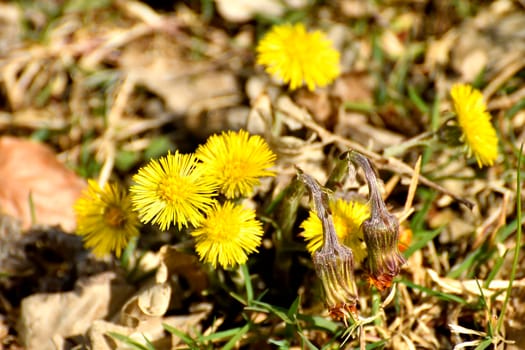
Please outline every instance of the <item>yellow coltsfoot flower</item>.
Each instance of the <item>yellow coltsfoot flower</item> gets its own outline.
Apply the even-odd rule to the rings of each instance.
[[[196,152],[196,157],[201,161],[206,174],[218,187],[220,192],[228,198],[233,198],[250,195],[254,187],[260,183],[259,177],[270,176],[274,176],[273,172],[266,169],[273,167],[276,156],[271,150],[265,140],[261,137],[257,135],[251,135],[243,129],[237,132],[233,131],[224,132],[219,135],[214,135],[210,136],[205,144],[199,146]]]
[[[201,165],[193,154],[181,154],[177,152],[174,154],[170,154],[157,160],[153,160],[133,176],[134,185],[130,189],[134,209],[139,213],[140,220],[144,223],[158,224],[161,230],[166,230],[173,224],[180,229],[190,225],[197,226],[204,218],[204,213],[214,202],[213,198],[216,193],[216,185],[210,180],[209,176],[205,176]]]
[[[367,204],[356,201],[346,201],[342,199],[338,199],[329,203],[329,207],[331,212],[336,233],[340,243],[348,247],[352,250],[355,262],[359,263],[363,261],[367,254],[366,247],[361,226],[364,221],[370,216],[370,210]],[[304,230],[301,234],[307,242],[307,250],[312,254],[321,248],[323,244],[323,225],[315,211],[310,211],[309,216],[300,226]]]
[[[323,87],[334,81],[340,74],[339,60],[340,56],[339,52],[333,48],[332,42],[320,31],[307,32],[303,24],[299,23],[294,25],[288,24],[276,25],[262,38],[257,47],[257,64],[265,66],[267,73],[281,79],[284,83],[289,84],[291,90],[295,90],[303,85],[307,86],[310,91],[314,90],[316,86]]]
[[[212,209],[208,212],[205,220],[191,234],[195,237],[196,243],[196,250],[201,260],[208,262],[215,268],[218,264],[225,268],[231,267],[240,264],[244,264],[247,260],[250,253],[256,252],[261,243],[261,238],[263,234],[262,225],[256,218],[254,210],[248,209],[227,200],[223,205],[216,203]]]
[[[102,189],[95,180],[89,180],[87,188],[76,202],[74,208],[76,214],[77,226],[76,234],[83,236],[84,245],[89,248],[93,248],[93,252],[96,256],[101,257],[112,252],[119,258],[121,252],[128,244],[130,239],[139,235],[139,220],[136,214],[132,209],[132,205],[128,195],[123,189],[116,184],[106,184]]]
[[[468,156],[474,155],[480,168],[485,165],[492,166],[498,155],[498,140],[496,132],[490,121],[491,115],[487,112],[485,103],[483,100],[483,96],[479,90],[473,89],[470,85],[464,84],[455,84],[451,89],[450,93],[452,98],[455,111],[457,115],[458,123],[462,131],[461,140],[464,142],[468,152]]]

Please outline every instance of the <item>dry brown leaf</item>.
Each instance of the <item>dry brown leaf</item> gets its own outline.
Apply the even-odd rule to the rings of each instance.
[[[31,201],[34,208],[36,223],[44,225],[59,225],[66,231],[73,231],[76,225],[73,205],[85,186],[85,182],[72,171],[62,164],[51,149],[43,144],[13,137],[5,136],[0,139],[0,210],[4,213],[16,217],[21,221],[23,228],[28,228],[32,225],[31,212]]]
[[[211,308],[188,315],[164,317],[158,317],[151,318],[135,327],[130,327],[122,326],[102,320],[95,321],[89,330],[87,336],[92,349],[102,350],[125,349],[131,349],[123,344],[108,336],[108,332],[112,332],[127,336],[141,344],[146,345],[146,339],[154,345],[156,349],[173,349],[182,342],[179,338],[173,335],[167,336],[162,325],[165,324],[177,329],[184,333],[193,334],[199,330],[201,320],[207,316]]]
[[[21,304],[20,319],[18,330],[21,342],[29,349],[54,350],[54,342],[58,339],[85,333],[91,325],[94,320],[105,318],[113,312],[130,294],[133,288],[119,280],[114,272],[106,272],[78,282],[75,291],[60,293],[48,293],[34,294],[24,299]]]
[[[144,314],[151,316],[161,316],[165,314],[168,309],[171,293],[171,288],[169,283],[163,283],[159,284],[156,284],[152,286],[139,295],[137,300],[138,306]]]
[[[161,317],[165,314],[169,307],[172,293],[172,287],[167,283],[156,284],[155,281],[152,280],[131,297],[122,308],[120,318],[120,323],[128,327],[137,327],[142,323],[148,322],[153,318]]]
[[[198,118],[202,114],[209,111],[219,111],[224,108],[238,106],[241,100],[239,88],[235,76],[231,71],[219,68],[215,61],[193,60],[185,58],[178,47],[171,43],[172,39],[159,37],[154,40],[145,41],[138,41],[126,47],[120,60],[121,69],[127,73],[137,84],[145,87],[162,98],[170,110],[180,115],[189,115],[186,119],[188,128],[197,133],[202,134],[209,130],[210,118]],[[229,121],[228,113],[220,113],[214,117],[221,119],[212,121],[214,125],[220,124],[227,130]],[[157,52],[163,51],[162,56]]]
[[[281,1],[277,0],[256,1],[246,0],[216,0],[217,10],[222,17],[231,22],[244,22],[253,19],[255,15],[260,14],[272,17],[279,17],[284,13],[285,9]]]
[[[0,6],[0,52],[8,52],[22,36],[23,27],[22,14],[22,10],[16,4],[2,3]]]
[[[505,297],[505,294],[499,292],[506,290],[510,282],[506,280],[492,280],[486,288],[484,286],[481,291],[479,286],[483,286],[484,282],[483,280],[468,280],[460,281],[455,279],[439,276],[438,273],[431,269],[426,269],[429,276],[440,288],[443,292],[461,295],[464,296],[481,296],[488,298],[498,293],[495,299],[502,302]],[[515,280],[512,285],[512,289],[523,289],[525,286],[525,279]]]
[[[508,1],[496,1],[493,5],[482,11],[472,20],[466,21],[458,29],[458,39],[452,47],[452,65],[462,75],[462,79],[466,81],[473,81],[482,69],[486,69],[490,80],[496,72],[504,68],[509,62],[522,57],[525,52],[525,42],[522,28],[525,20],[525,14]]]
[[[189,288],[192,292],[199,293],[208,288],[208,277],[201,263],[200,263],[195,255],[182,252],[173,246],[166,245],[160,248],[159,254],[161,261],[161,267],[158,271],[156,277],[158,282],[163,282],[168,280],[168,276],[175,274],[183,277],[189,285]],[[162,277],[158,275],[163,275]]]

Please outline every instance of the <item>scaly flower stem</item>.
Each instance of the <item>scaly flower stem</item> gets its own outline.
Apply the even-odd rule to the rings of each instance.
[[[371,217],[363,222],[362,226],[364,239],[367,246],[368,256],[367,262],[370,282],[380,290],[383,290],[391,286],[393,278],[399,274],[401,267],[406,261],[399,251],[398,245],[399,237],[399,224],[397,218],[388,211],[379,191],[378,186],[377,178],[368,159],[355,151],[351,151],[346,153],[342,156],[353,162],[357,163],[363,169],[368,185]]]
[[[338,240],[329,208],[327,195],[315,180],[298,169],[298,179],[304,183],[308,189],[314,202],[316,212],[319,218],[322,222],[323,230],[323,244],[322,248],[314,253],[313,260],[317,276],[321,280],[325,294],[325,300],[332,317],[337,320],[341,320],[346,324],[348,320],[355,321],[357,313],[357,290],[354,281],[354,273],[353,269],[354,263],[352,251],[347,247],[340,244]]]

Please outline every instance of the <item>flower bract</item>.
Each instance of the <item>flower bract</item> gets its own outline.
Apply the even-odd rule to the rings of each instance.
[[[202,161],[206,174],[218,187],[220,192],[228,198],[235,198],[241,196],[248,196],[252,191],[254,186],[258,185],[260,182],[259,178],[265,176],[274,176],[273,172],[266,169],[273,167],[276,157],[271,150],[265,140],[261,137],[257,135],[251,135],[243,129],[237,132],[233,131],[224,132],[219,135],[214,135],[210,136],[205,144],[198,147],[196,154],[197,158]]]
[[[95,180],[89,180],[87,188],[76,202],[74,208],[76,214],[77,226],[76,234],[83,236],[84,245],[89,248],[92,248],[94,255],[101,257],[113,251],[118,258],[122,251],[133,237],[138,236],[139,232],[139,221],[136,214],[132,209],[132,205],[128,195],[124,190],[116,184],[107,184],[101,188]]]
[[[224,204],[215,204],[213,208],[208,212],[205,220],[192,233],[196,241],[196,250],[201,259],[211,264],[215,268],[218,264],[225,268],[245,263],[248,258],[248,254],[255,252],[261,243],[261,238],[263,234],[262,225],[256,218],[254,210],[248,209],[227,200]]]
[[[294,25],[288,24],[276,25],[262,38],[257,47],[257,64],[264,65],[267,73],[281,79],[284,83],[289,84],[290,89],[294,90],[305,84],[311,92],[317,86],[322,87],[329,84],[338,77],[340,73],[339,62],[340,56],[338,51],[334,49],[330,40],[320,31],[307,32],[303,24],[299,23]]]
[[[473,154],[477,161],[479,167],[490,165],[492,166],[498,155],[498,140],[496,132],[490,121],[491,117],[487,110],[485,102],[483,100],[483,96],[479,90],[473,89],[470,85],[464,84],[457,84],[452,87],[450,92],[453,102],[459,125],[462,131],[462,140],[465,144],[469,156]]]
[[[298,179],[304,183],[309,191],[314,203],[314,210],[322,224],[323,238],[322,247],[313,254],[313,261],[316,273],[322,284],[325,296],[325,302],[330,314],[332,318],[343,321],[346,325],[348,320],[355,320],[357,315],[357,309],[358,295],[354,275],[354,260],[352,250],[338,242],[334,224],[328,207],[326,194],[318,183],[313,178],[299,170],[297,175]]]
[[[399,250],[399,223],[396,217],[388,211],[379,191],[377,178],[368,158],[355,151],[350,151],[349,155],[349,159],[353,162],[357,163],[363,169],[369,190],[370,216],[362,224],[363,234],[367,249],[367,268],[369,275],[369,282],[381,290],[391,287],[394,278],[400,273],[402,266],[406,263],[406,259],[402,256]]]
[[[338,199],[330,202],[330,208],[336,233],[338,238],[341,243],[352,249],[355,262],[361,262],[366,256],[366,246],[364,242],[363,233],[361,229],[361,225],[370,215],[370,211],[367,204],[356,201],[346,201],[342,199]],[[323,228],[322,223],[318,216],[314,211],[310,211],[309,216],[300,226],[304,230],[301,234],[307,241],[307,250],[312,254],[321,248],[323,243]]]
[[[214,202],[213,197],[216,193],[216,186],[203,172],[201,165],[193,154],[181,154],[177,152],[174,154],[170,154],[157,160],[153,160],[143,168],[139,169],[138,173],[133,176],[134,185],[130,189],[134,209],[138,212],[142,223],[149,223],[158,224],[161,230],[166,230],[173,224],[179,229],[191,225],[195,226],[201,222],[204,217],[204,213]]]

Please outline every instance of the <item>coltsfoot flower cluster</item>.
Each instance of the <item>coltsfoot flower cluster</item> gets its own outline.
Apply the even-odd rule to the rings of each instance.
[[[396,217],[388,212],[379,192],[375,174],[368,159],[355,151],[351,151],[344,154],[341,158],[360,166],[364,171],[369,189],[369,204],[364,204],[358,201],[347,202],[341,199],[330,201],[327,197],[327,192],[313,179],[299,170],[297,178],[305,184],[314,202],[314,210],[301,225],[303,229],[302,236],[308,241],[307,248],[313,256],[313,262],[318,276],[322,283],[326,302],[330,315],[335,319],[345,321],[354,320],[357,313],[357,290],[355,286],[354,264],[366,258],[365,265],[369,282],[381,291],[392,286],[393,279],[400,273],[402,265],[406,262],[399,250],[399,225]]]
[[[195,154],[182,154],[177,151],[150,162],[138,170],[132,179],[134,183],[130,188],[130,195],[115,185],[110,185],[100,188],[95,181],[90,181],[88,189],[76,204],[77,222],[77,234],[84,236],[85,245],[99,256],[114,252],[118,257],[131,238],[139,235],[139,222],[157,225],[162,231],[175,227],[179,230],[191,228],[191,234],[195,239],[196,251],[200,258],[215,267],[219,265],[226,268],[245,263],[250,253],[256,252],[261,243],[263,231],[261,222],[257,220],[254,209],[248,209],[237,203],[240,198],[249,196],[264,176],[275,176],[270,169],[274,164],[276,157],[262,137],[241,130],[237,132],[229,131],[209,137],[206,143],[198,148]]]
[[[195,238],[196,250],[200,258],[215,267],[220,265],[226,268],[245,263],[249,254],[255,252],[260,245],[263,232],[261,223],[256,219],[254,211],[235,204],[233,200],[248,196],[259,183],[261,177],[275,175],[270,169],[274,164],[276,157],[262,137],[241,130],[237,132],[229,131],[210,136],[204,145],[199,146],[195,154],[171,154],[158,160],[153,160],[139,171],[133,178],[135,183],[131,188],[131,196],[134,208],[138,212],[140,220],[144,223],[158,224],[162,230],[169,229],[172,224],[179,229],[191,227],[195,229],[191,233]],[[223,195],[226,199],[221,199],[218,195]]]

